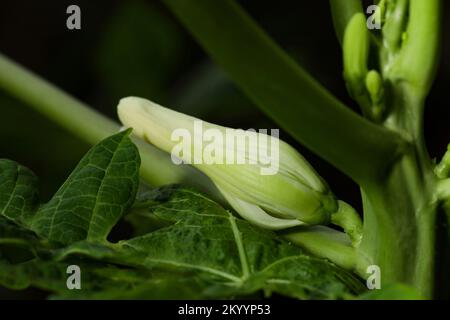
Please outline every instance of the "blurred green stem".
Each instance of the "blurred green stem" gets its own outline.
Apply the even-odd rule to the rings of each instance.
[[[120,130],[120,125],[114,121],[104,116],[48,82],[17,64],[0,53],[0,88],[35,109],[73,134],[90,144],[94,144]],[[161,151],[137,138],[132,138],[139,149],[142,161],[141,168],[141,175],[150,185],[159,185],[185,182],[199,187],[204,190],[209,190],[213,188],[211,182],[202,174],[193,168],[186,166],[177,166],[172,163],[169,156]]]

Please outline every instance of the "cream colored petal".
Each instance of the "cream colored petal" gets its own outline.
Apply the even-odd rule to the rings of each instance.
[[[248,221],[253,224],[262,228],[273,230],[279,230],[302,225],[306,224],[296,219],[282,219],[274,217],[268,214],[262,209],[258,206],[245,201],[238,198],[230,194],[222,189],[216,184],[217,187],[231,206],[240,216]]]

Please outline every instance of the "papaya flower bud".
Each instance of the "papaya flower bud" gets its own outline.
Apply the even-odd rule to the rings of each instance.
[[[368,63],[370,44],[370,35],[366,25],[366,16],[362,13],[357,13],[352,17],[347,26],[344,33],[343,44],[343,54],[344,76],[349,92],[353,98],[358,99],[365,95],[364,80],[368,71]]]
[[[338,203],[326,184],[305,159],[292,147],[279,139],[277,134],[269,135],[264,132],[228,128],[206,122],[161,106],[148,100],[136,97],[122,98],[118,106],[118,115],[124,126],[133,128],[133,133],[146,141],[171,154],[173,162],[177,164],[188,163],[205,173],[214,183],[232,207],[244,218],[256,225],[275,230],[306,224],[328,224],[331,220],[331,215],[338,210]],[[249,142],[247,147],[245,141]]]

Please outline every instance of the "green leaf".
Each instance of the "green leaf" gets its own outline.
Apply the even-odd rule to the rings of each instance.
[[[4,183],[3,198],[14,199],[22,197],[28,205],[19,210],[4,200],[0,224],[0,285],[12,289],[21,290],[31,286],[50,292],[52,298],[95,299],[137,298],[158,299],[255,297],[263,292],[268,297],[274,292],[288,296],[303,299],[352,297],[363,290],[360,281],[349,273],[324,260],[305,255],[302,250],[269,231],[260,229],[234,216],[215,202],[196,191],[175,186],[153,189],[144,188],[137,198],[135,206],[131,209],[138,187],[139,156],[136,148],[128,137],[130,130],[107,138],[89,151],[51,200],[34,213],[37,206],[36,177],[26,169],[10,161],[2,161],[5,182],[21,180],[11,173],[26,173],[25,177],[32,178],[33,183],[25,184],[30,188],[13,188],[12,184]],[[129,219],[139,225],[143,235],[114,244],[106,240],[111,229],[127,211]],[[66,269],[72,263],[82,268],[83,291],[69,291],[66,285],[67,276]],[[33,197],[24,197],[25,191],[32,191]],[[30,218],[20,225],[25,212]]]
[[[14,239],[28,240],[32,239],[33,240],[37,239],[37,237],[35,233],[25,228],[18,225],[12,221],[4,217],[0,216],[0,242],[2,240],[1,239],[16,238]]]
[[[20,224],[27,224],[35,211],[39,202],[38,189],[38,179],[31,170],[13,161],[5,159],[0,159],[0,214],[5,217],[14,221]]]
[[[123,268],[117,266],[73,258],[64,262],[36,260],[27,261],[18,265],[13,265],[0,260],[0,285],[12,290],[22,290],[30,287],[34,287],[49,292],[51,299],[171,299],[197,299],[211,297],[212,291],[219,292],[219,287],[212,288],[207,286],[205,281],[201,277],[186,273],[178,274],[156,273],[151,270]],[[81,290],[68,290],[66,283],[68,277],[67,270],[68,265],[76,265],[80,267],[81,275]]]
[[[45,246],[40,240],[35,233],[20,226],[8,219],[0,215],[0,258],[11,263],[16,263],[29,260],[35,257],[40,253],[45,250]]]
[[[379,175],[394,158],[398,156],[399,146],[404,142],[398,135],[386,129],[377,126],[350,110],[333,96],[274,43],[261,29],[234,1],[184,0],[165,0],[166,4],[189,30],[214,60],[224,68],[235,82],[252,100],[260,108],[296,139],[359,183],[370,183],[373,177]]]
[[[156,271],[175,272],[196,272],[201,278],[211,297],[217,298],[252,295],[262,290],[268,295],[274,292],[301,299],[316,298],[345,298],[363,290],[360,281],[347,272],[324,260],[305,255],[301,249],[279,238],[275,233],[258,228],[243,220],[237,218],[216,203],[195,191],[174,186],[154,190],[148,197],[149,205],[147,214],[172,224],[147,234],[107,246],[101,244],[95,245],[84,242],[80,242],[58,252],[55,258],[61,261],[75,255],[82,255],[123,265],[138,267]],[[214,290],[217,286],[221,287],[219,291]]]
[[[124,218],[127,222],[131,224],[133,229],[133,236],[137,236],[144,235],[148,233],[169,225],[173,223],[166,220],[160,218],[150,213],[149,212],[148,208],[153,205],[157,205],[159,202],[152,200],[152,196],[155,191],[144,186],[138,190],[135,202],[133,206]]]
[[[113,226],[132,204],[137,190],[140,160],[138,150],[128,137],[130,129],[107,138],[95,146],[86,154],[72,173],[50,201],[39,209],[32,223],[32,229],[42,236],[52,241],[66,244],[85,239],[93,241],[105,241]]]

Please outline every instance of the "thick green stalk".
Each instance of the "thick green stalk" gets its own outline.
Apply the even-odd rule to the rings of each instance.
[[[91,144],[95,144],[106,137],[115,133],[120,129],[120,125],[112,120],[102,115],[43,79],[20,66],[6,57],[0,54],[0,87],[13,96],[24,102],[83,140]],[[142,162],[141,167],[141,175],[149,184],[158,185],[188,181],[192,184],[197,185],[204,189],[212,188],[211,184],[205,176],[193,168],[185,166],[177,166],[172,163],[168,155],[144,142],[135,138],[134,141],[139,148]]]
[[[380,266],[383,283],[403,282],[411,285],[420,291],[423,296],[429,298],[433,297],[438,279],[434,278],[437,258],[436,245],[436,199],[435,195],[436,177],[433,172],[432,164],[427,152],[423,135],[423,113],[424,99],[419,95],[406,83],[399,83],[391,88],[390,96],[387,107],[391,112],[383,125],[399,133],[408,143],[409,147],[405,149],[403,156],[393,163],[390,169],[386,171],[384,176],[370,184],[363,187],[364,221],[363,240],[359,251],[364,260],[364,264],[368,258],[373,264]]]
[[[375,264],[381,268],[381,276],[383,285],[395,282],[403,282],[413,285],[426,297],[433,297],[440,280],[435,277],[435,270],[442,269],[439,265],[443,259],[439,257],[440,252],[436,249],[440,244],[436,241],[439,237],[437,220],[436,177],[433,172],[433,166],[427,152],[423,134],[423,111],[425,99],[433,79],[437,63],[440,28],[440,0],[423,1],[419,0],[387,0],[383,20],[381,45],[379,49],[381,84],[385,91],[385,107],[388,115],[382,126],[400,134],[407,143],[401,156],[378,178],[367,184],[362,184],[364,211],[364,224],[363,239],[358,251],[362,264]],[[351,21],[345,4],[338,0],[331,0],[333,14],[343,21]]]
[[[381,270],[383,284],[402,282],[415,286],[425,297],[431,297],[434,287],[434,232],[435,206],[432,194],[429,193],[431,181],[430,177],[423,177],[416,155],[412,153],[404,156],[402,160],[395,164],[383,180],[376,184],[363,190],[364,220],[363,240],[359,249],[359,254],[365,264],[368,259],[371,264],[378,265]]]
[[[233,1],[187,0],[166,0],[166,4],[189,30],[215,61],[223,67],[237,84],[259,107],[299,141],[358,182],[363,183],[378,175],[398,154],[402,141],[399,136],[366,120],[350,110],[333,96],[277,46],[245,12]]]

